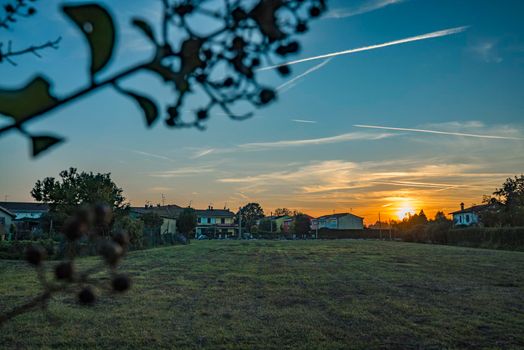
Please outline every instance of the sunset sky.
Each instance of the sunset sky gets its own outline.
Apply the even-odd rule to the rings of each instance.
[[[35,160],[30,158],[28,142],[14,131],[0,138],[0,200],[19,201],[31,200],[29,192],[37,179],[54,175],[71,166],[87,171],[110,172],[133,205],[140,206],[147,202],[160,203],[163,193],[167,204],[237,208],[251,201],[260,202],[267,214],[277,206],[297,209],[312,215],[351,211],[372,223],[379,217],[396,219],[405,209],[424,210],[432,216],[437,210],[454,211],[463,201],[467,205],[481,202],[483,194],[489,194],[507,178],[524,172],[524,2],[505,0],[330,0],[330,12],[312,24],[311,31],[301,38],[303,49],[293,60],[364,48],[343,54],[296,63],[291,78],[281,78],[271,69],[260,72],[265,82],[279,88],[279,100],[270,106],[256,111],[254,118],[241,122],[229,120],[218,111],[208,122],[206,131],[168,129],[160,122],[151,130],[146,130],[141,113],[131,101],[107,88],[32,124],[29,129],[42,132],[50,131],[67,137],[67,142]],[[0,32],[0,43],[12,39],[15,46],[36,43],[63,36],[59,50],[42,52],[42,58],[26,56],[17,60],[17,67],[0,62],[0,88],[11,88],[23,85],[37,72],[42,72],[56,83],[52,88],[59,96],[87,84],[88,52],[77,29],[59,11],[59,1],[37,2],[39,12],[36,18],[19,22],[14,32]],[[160,1],[105,1],[117,18],[122,36],[117,55],[104,75],[150,57],[152,49],[139,33],[129,26],[130,18],[139,15],[154,21],[159,15]],[[156,78],[144,74],[126,81],[125,85],[139,89],[164,100],[170,93]],[[189,104],[184,110],[190,114],[195,108]]]

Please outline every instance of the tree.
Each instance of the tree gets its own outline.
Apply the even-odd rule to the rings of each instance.
[[[516,176],[513,178],[509,178],[503,183],[502,187],[496,190],[493,194],[496,198],[497,202],[501,204],[503,208],[501,215],[501,222],[510,226],[517,226],[524,225],[524,175],[520,175],[520,177]]]
[[[311,228],[311,224],[310,219],[307,215],[300,213],[298,213],[294,218],[292,225],[291,230],[294,234],[300,236],[304,236],[308,234],[310,232]]]
[[[246,103],[256,108],[277,100],[276,91],[260,82],[258,76],[261,68],[274,70],[284,76],[290,75],[290,68],[282,58],[295,54],[301,49],[294,37],[308,31],[308,22],[326,10],[325,0],[279,0],[235,1],[223,0],[218,8],[210,10],[203,1],[189,0],[162,0],[163,11],[160,24],[150,23],[136,16],[131,23],[149,40],[154,48],[150,59],[128,66],[117,72],[100,77],[99,73],[109,64],[114,55],[115,44],[120,38],[113,17],[106,8],[97,3],[69,4],[62,6],[62,11],[81,32],[90,49],[89,84],[57,97],[52,90],[53,82],[39,73],[21,89],[0,89],[0,113],[12,119],[11,123],[0,128],[0,135],[10,131],[17,131],[24,137],[31,140],[33,157],[62,142],[63,138],[59,136],[34,133],[23,126],[29,122],[83,98],[95,91],[103,89],[111,89],[134,102],[142,111],[146,125],[152,127],[162,114],[166,125],[174,128],[193,127],[203,130],[212,110],[218,109],[232,119],[239,120],[251,117],[252,113],[238,114],[232,110]],[[133,91],[122,86],[123,80],[141,73],[150,73],[159,78],[175,92],[167,105],[159,106],[163,101],[144,96],[137,85]],[[189,97],[197,93],[202,104],[191,117],[182,118],[182,107]],[[207,18],[215,24],[203,29],[202,18]]]
[[[143,246],[143,240],[144,222],[139,219],[134,219],[128,216],[123,216],[116,221],[113,227],[113,232],[118,233],[123,231],[127,233],[129,237],[129,241],[132,246],[137,249],[141,249]]]
[[[276,216],[290,216],[292,215],[292,211],[290,209],[286,208],[276,208],[273,214]]]
[[[190,208],[185,208],[179,216],[177,220],[177,228],[180,233],[187,234],[191,233],[195,228],[197,223],[197,217],[195,212],[194,209]]]
[[[276,223],[275,221],[268,218],[262,218],[264,219],[260,219],[259,227],[259,231],[262,232],[276,232],[277,230]]]
[[[434,221],[437,222],[446,222],[450,221],[447,217],[443,211],[438,211],[435,215]]]
[[[242,219],[242,227],[246,227],[249,228],[255,225],[256,221],[264,217],[264,212],[260,204],[256,203],[249,203],[240,209],[239,213]],[[238,212],[237,215],[238,217]]]
[[[78,172],[76,168],[72,168],[60,172],[58,180],[52,177],[48,177],[42,180],[38,180],[31,192],[32,197],[37,201],[49,204],[50,208],[50,213],[55,221],[62,225],[66,218],[71,216],[77,212],[80,206],[95,205],[107,205],[112,212],[117,216],[121,215],[128,209],[129,204],[125,202],[125,198],[123,195],[123,190],[114,183],[110,173],[106,173]]]

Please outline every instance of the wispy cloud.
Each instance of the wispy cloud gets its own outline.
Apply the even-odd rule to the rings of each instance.
[[[292,119],[291,121],[299,123],[302,123],[315,124],[318,122],[316,121],[310,120],[296,119]]]
[[[239,148],[248,149],[264,149],[273,148],[294,147],[312,145],[329,144],[343,142],[363,140],[379,140],[394,136],[396,134],[388,133],[375,133],[353,132],[334,136],[310,139],[290,140],[285,140],[270,142],[249,143],[238,145]]]
[[[487,63],[500,63],[504,60],[499,54],[497,47],[497,42],[494,40],[490,40],[486,39],[479,42],[472,46],[470,49],[474,54],[482,60]]]
[[[404,0],[368,0],[361,5],[357,7],[352,8],[336,9],[329,11],[323,18],[333,19],[337,19],[350,17],[378,10],[391,5],[398,4],[404,2]]]
[[[292,65],[304,62],[323,59],[365,51],[366,51],[402,44],[423,40],[447,36],[464,32],[468,29],[468,25],[459,27],[442,30],[402,39],[379,44],[352,49],[330,53],[322,55],[305,58],[284,63],[277,65],[260,68],[261,71],[273,69],[285,65]]]
[[[458,132],[452,132],[435,130],[421,129],[408,128],[394,127],[383,126],[367,125],[354,125],[354,127],[361,128],[374,129],[394,131],[410,132],[435,134],[444,135],[456,136],[476,138],[489,139],[515,140],[524,140],[522,137],[517,137],[498,135],[475,134]]]
[[[173,162],[174,160],[168,157],[161,155],[151,153],[138,150],[132,150],[132,152],[137,154],[152,158],[163,160],[167,160],[168,161]]]
[[[313,67],[285,82],[276,88],[279,91],[291,85],[295,86],[294,83],[308,75],[323,67],[330,62],[331,59],[326,59],[326,60],[317,65]],[[288,88],[286,91],[289,90]]]
[[[192,157],[193,159],[197,159],[204,156],[208,155],[214,152],[215,150],[214,148],[210,148],[208,149],[202,150],[195,153]]]
[[[185,167],[173,170],[153,172],[148,175],[154,177],[164,178],[168,178],[193,175],[214,172],[215,170],[214,168],[205,166],[200,167]]]

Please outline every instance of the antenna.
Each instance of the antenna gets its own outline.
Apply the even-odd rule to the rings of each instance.
[[[165,196],[162,192],[161,196],[162,200],[162,206],[165,206]]]
[[[190,200],[188,206],[188,208],[191,208],[192,200]]]

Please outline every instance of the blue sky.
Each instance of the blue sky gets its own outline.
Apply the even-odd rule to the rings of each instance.
[[[452,211],[463,201],[467,204],[478,203],[507,177],[523,172],[524,54],[524,5],[523,1],[441,0],[368,0],[358,1],[330,0],[330,13],[312,24],[311,31],[301,39],[303,49],[293,60],[383,43],[462,26],[469,26],[461,33],[397,45],[293,65],[293,77],[282,79],[273,71],[260,72],[264,80],[275,87],[284,84],[278,102],[255,112],[255,118],[242,122],[232,121],[217,112],[208,123],[207,131],[166,129],[160,122],[151,130],[146,130],[140,113],[132,102],[107,88],[32,124],[29,129],[41,132],[51,131],[67,137],[68,141],[36,160],[30,159],[27,141],[14,132],[0,138],[0,196],[13,200],[30,200],[29,192],[36,180],[46,176],[56,176],[60,170],[73,166],[83,170],[110,172],[134,205],[160,202],[162,192],[169,203],[236,207],[250,201],[259,201],[267,211],[284,206],[315,214],[350,210],[372,222],[379,213],[394,218],[403,208]],[[63,37],[59,50],[42,52],[42,58],[28,56],[17,59],[18,66],[0,63],[0,87],[7,88],[23,85],[38,71],[55,81],[54,90],[58,96],[87,84],[87,50],[78,31],[59,11],[60,0],[38,3],[38,17],[18,23],[14,32],[0,32],[0,42],[12,39],[15,46],[42,42],[59,36]],[[129,26],[130,18],[138,14],[152,20],[159,14],[159,1],[104,1],[117,18],[121,35],[117,56],[103,74],[108,74],[149,57],[151,49],[143,38]],[[144,74],[128,80],[125,84],[161,99],[167,98],[169,91],[153,77]],[[368,125],[500,137],[488,138],[401,130],[361,128],[354,125]],[[304,74],[301,78],[289,83],[292,78]]]

